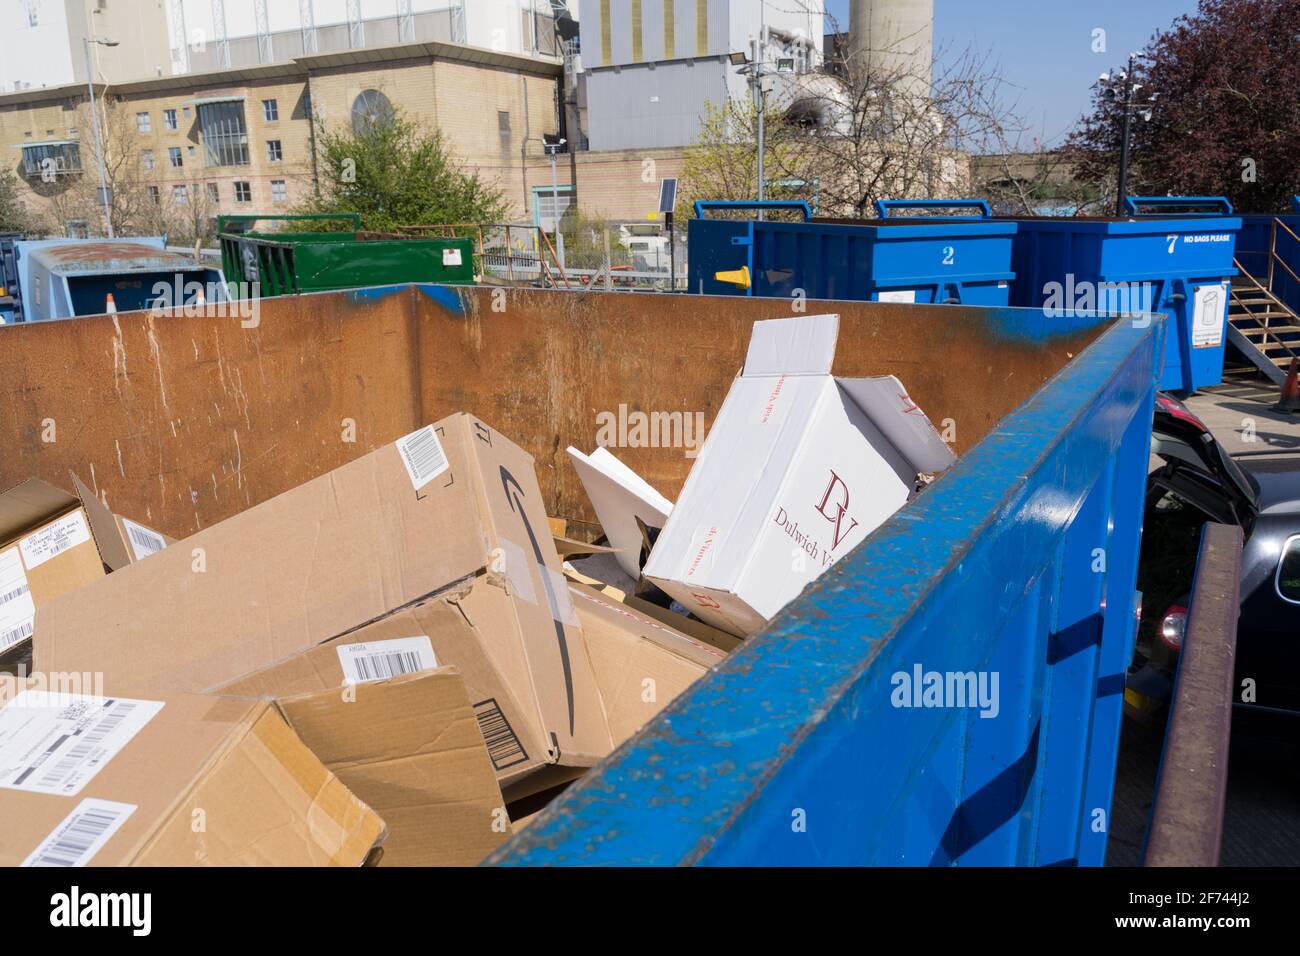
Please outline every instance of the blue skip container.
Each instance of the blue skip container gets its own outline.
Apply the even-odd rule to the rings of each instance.
[[[1128,219],[1056,218],[1018,218],[1011,266],[1016,274],[1010,303],[1015,306],[1042,308],[1059,316],[1095,310],[1107,314],[1153,312],[1169,314],[1160,389],[1185,395],[1222,382],[1230,281],[1238,272],[1234,265],[1235,241],[1242,224],[1225,197],[1127,197]],[[1210,209],[1206,214],[1173,211],[1194,208]]]
[[[880,220],[814,220],[807,202],[695,202],[695,218],[688,223],[689,289],[692,293],[772,297],[994,306],[1008,306],[1010,293],[1012,242],[1017,224],[992,220],[987,202],[967,199],[958,205],[977,209],[980,214],[926,222],[892,222],[888,216],[892,209],[926,204],[906,202],[882,204]],[[707,219],[709,210],[793,210],[803,218],[799,221]]]

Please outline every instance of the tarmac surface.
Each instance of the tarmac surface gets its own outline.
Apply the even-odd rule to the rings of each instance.
[[[1296,761],[1300,735],[1300,721],[1297,717],[1295,739],[1289,744],[1252,737],[1234,730],[1229,759],[1229,777],[1221,859],[1221,866],[1300,866],[1300,761]],[[1300,450],[1300,414],[1279,413],[1270,408],[1279,400],[1277,387],[1250,374],[1226,376],[1227,381],[1184,402],[1211,430],[1219,442],[1236,458]],[[1159,763],[1163,727],[1148,728],[1126,717],[1121,742],[1107,860],[1109,866],[1140,866]]]

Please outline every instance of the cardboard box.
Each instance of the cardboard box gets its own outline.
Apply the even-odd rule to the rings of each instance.
[[[348,790],[304,745],[272,702],[183,695],[130,699],[48,692],[28,683],[0,712],[0,865],[99,866],[361,865],[385,836],[384,820]]]
[[[524,633],[517,620],[522,600],[504,581],[487,575],[465,579],[434,597],[216,688],[223,693],[279,697],[382,677],[392,673],[452,665],[463,677],[493,768],[503,789],[552,763],[586,768],[612,749],[607,732],[600,735],[601,754],[571,754],[556,746],[548,728],[566,720],[562,694],[546,693],[533,682]]]
[[[830,374],[839,324],[836,314],[755,322],[742,375],[735,380],[644,569],[644,576],[707,622],[738,635],[754,634],[804,587],[902,507],[913,493],[919,475],[943,471],[956,459],[896,377],[841,379]]]
[[[692,637],[584,585],[571,585],[571,594],[584,631],[615,747],[621,744],[704,673],[727,657],[726,652]]]
[[[30,479],[0,494],[0,655],[32,637],[36,609],[105,575],[105,566],[114,571],[130,561],[121,557],[128,548],[126,535],[133,533],[163,539],[155,532],[113,515],[78,481],[78,496],[39,479]]]
[[[127,565],[144,559],[174,543],[175,539],[113,512],[75,474],[71,474],[74,488],[90,521],[92,530],[102,558],[110,571],[116,571]]]
[[[380,866],[473,866],[509,837],[512,827],[463,681],[455,668],[448,667],[390,679],[322,690],[277,700],[279,709],[307,747],[354,794],[380,815],[389,829],[378,862]]]
[[[293,659],[458,585],[470,585],[485,662],[476,664],[471,655],[443,661],[458,665],[477,707],[483,703],[477,675],[490,667],[502,676],[522,713],[536,714],[536,748],[527,754],[533,762],[592,764],[611,749],[608,732],[586,649],[554,548],[530,456],[471,415],[456,414],[186,539],[184,547],[170,548],[95,583],[74,600],[57,601],[40,609],[33,663],[37,672],[99,671],[112,693],[138,688],[186,692],[236,689],[238,680]]]

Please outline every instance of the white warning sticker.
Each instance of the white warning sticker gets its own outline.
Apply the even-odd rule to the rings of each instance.
[[[418,491],[441,473],[448,469],[449,463],[439,441],[434,429],[431,425],[397,440],[396,445],[414,488]]]
[[[1222,344],[1228,295],[1226,284],[1202,285],[1195,291],[1192,329],[1191,333],[1193,348],[1216,347]]]
[[[445,266],[461,266],[463,261],[461,249],[457,248],[449,248],[442,251],[442,264]]]
[[[75,511],[20,540],[19,547],[28,571],[35,568],[61,553],[90,540],[90,532],[82,511]]]
[[[916,303],[916,290],[883,290],[877,293],[877,300],[881,302],[906,303]]]
[[[0,787],[35,792],[75,796],[164,706],[163,702],[30,690],[21,693],[0,712]]]
[[[437,662],[430,640],[425,634],[419,636],[337,646],[337,651],[346,684],[365,683],[436,668]]]
[[[165,539],[160,534],[123,517],[122,522],[128,536],[135,560],[138,561],[164,549],[166,545]]]
[[[138,805],[86,798],[43,840],[20,866],[27,867],[84,867],[136,810]]]
[[[17,547],[0,552],[0,652],[32,636],[35,610],[24,568]]]

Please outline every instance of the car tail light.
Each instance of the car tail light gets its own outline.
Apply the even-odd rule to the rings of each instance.
[[[1175,605],[1170,607],[1160,622],[1159,631],[1161,641],[1167,648],[1176,653],[1181,651],[1186,630],[1188,614],[1187,608],[1180,605]]]
[[[1156,401],[1162,410],[1177,419],[1196,426],[1199,430],[1205,433],[1209,432],[1208,427],[1182,403],[1162,393],[1157,393]]]

